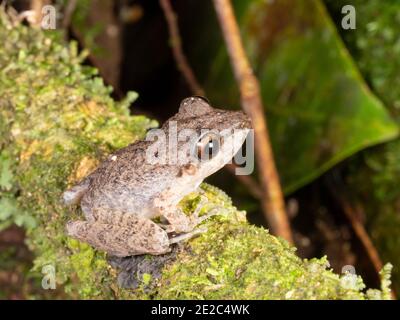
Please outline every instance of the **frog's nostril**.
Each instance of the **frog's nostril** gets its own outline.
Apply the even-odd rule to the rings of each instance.
[[[245,128],[251,129],[252,127],[252,123],[250,117],[245,114],[244,115],[243,123]]]
[[[242,113],[241,112],[241,117],[239,119],[238,123],[238,127],[244,129],[251,129],[252,127],[251,121],[249,117],[246,114]]]

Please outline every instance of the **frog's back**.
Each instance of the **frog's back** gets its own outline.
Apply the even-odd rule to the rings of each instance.
[[[139,141],[117,151],[108,157],[91,176],[90,186],[82,199],[82,206],[93,208],[97,207],[118,209],[124,211],[144,216],[152,216],[153,199],[164,190],[170,188],[172,179],[177,173],[177,169],[171,166],[165,165],[150,164],[146,159],[146,150],[151,142],[147,141]]]

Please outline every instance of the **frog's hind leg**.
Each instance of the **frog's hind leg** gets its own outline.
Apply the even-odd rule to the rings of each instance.
[[[73,221],[68,223],[66,227],[67,234],[77,239],[88,243],[96,248],[107,252],[110,254],[121,257],[144,254],[150,254],[157,255],[166,253],[170,251],[168,235],[164,230],[155,223],[148,219],[140,218],[129,214],[118,212],[112,212],[108,211],[101,214],[102,218],[93,222],[81,221]]]

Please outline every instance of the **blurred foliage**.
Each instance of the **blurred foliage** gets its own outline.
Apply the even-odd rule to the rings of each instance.
[[[289,193],[309,182],[345,158],[366,147],[397,137],[398,128],[384,108],[382,103],[369,91],[337,33],[333,24],[323,5],[319,0],[303,1],[291,1],[287,0],[271,1],[235,1],[237,15],[246,49],[260,82],[278,168],[285,191]],[[203,82],[208,96],[214,104],[226,107],[238,107],[238,91],[230,69],[230,65],[226,50],[220,37],[211,33],[210,29],[217,28],[209,19],[203,19],[203,29],[195,36],[199,43],[193,48],[188,49],[193,65]]]
[[[56,267],[57,285],[62,285],[70,298],[185,298],[192,297],[227,298],[279,298],[390,299],[390,264],[381,273],[382,289],[364,291],[365,286],[360,277],[349,279],[347,275],[339,276],[330,271],[326,259],[302,260],[294,254],[295,249],[285,242],[270,235],[262,228],[251,226],[245,221],[244,213],[236,210],[226,195],[214,187],[203,185],[203,190],[208,200],[208,209],[217,207],[227,212],[226,216],[210,219],[205,223],[209,230],[190,242],[190,248],[179,253],[175,262],[168,265],[161,280],[162,287],[145,288],[153,281],[149,274],[144,275],[139,289],[135,292],[119,289],[115,282],[116,273],[107,263],[104,253],[98,252],[88,245],[66,237],[64,231],[65,222],[78,216],[81,212],[62,206],[60,199],[62,191],[79,180],[92,170],[104,155],[141,137],[155,123],[142,116],[129,116],[128,106],[135,95],[129,95],[127,100],[116,104],[110,97],[110,88],[106,87],[93,68],[82,66],[83,55],[77,52],[76,44],[65,45],[58,34],[25,27],[10,19],[0,10],[0,40],[3,44],[0,50],[0,130],[3,134],[0,139],[2,171],[1,199],[12,198],[12,214],[6,218],[16,223],[20,214],[27,211],[36,224],[25,224],[28,245],[35,257],[32,273],[39,277],[42,266],[51,265]],[[184,199],[183,208],[191,207],[193,199]],[[158,259],[154,256],[145,259]]]
[[[104,51],[96,42],[96,37],[105,31],[102,21],[98,21],[95,25],[88,26],[88,19],[89,11],[91,8],[91,0],[81,0],[77,2],[77,6],[72,17],[72,24],[79,30],[84,30],[83,34],[83,41],[86,49],[90,50],[91,54],[98,55],[104,53]]]
[[[357,18],[357,30],[342,31],[343,36],[362,72],[374,91],[385,104],[395,119],[400,125],[400,39],[399,35],[400,15],[400,2],[372,0],[367,1],[357,0],[345,1],[327,0],[330,9],[334,15],[340,19],[341,7],[346,4],[351,4],[356,8]],[[381,146],[367,150],[350,162],[350,171],[348,175],[348,181],[352,189],[362,202],[367,214],[367,222],[370,233],[384,261],[392,261],[394,265],[394,286],[400,293],[400,239],[399,235],[400,227],[400,190],[399,186],[400,168],[400,139]]]
[[[400,120],[400,96],[398,86],[400,83],[400,40],[398,36],[398,26],[400,23],[399,1],[388,0],[386,1],[372,0],[367,2],[359,0],[347,1],[341,1],[325,0],[332,12],[340,18],[340,9],[346,3],[354,6],[357,14],[357,26],[355,30],[347,30],[339,29],[344,39],[363,74],[373,89],[379,96],[379,97],[386,105],[397,120]]]

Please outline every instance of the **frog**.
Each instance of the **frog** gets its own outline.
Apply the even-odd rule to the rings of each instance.
[[[124,257],[149,254],[158,255],[170,252],[171,246],[205,231],[201,226],[202,222],[217,214],[216,212],[200,215],[201,205],[190,215],[185,214],[178,204],[184,197],[193,192],[198,192],[202,181],[225,166],[240,149],[252,127],[250,118],[242,111],[213,108],[205,97],[193,96],[182,100],[177,113],[166,121],[157,133],[157,137],[148,134],[145,139],[139,140],[108,155],[97,168],[74,186],[63,192],[63,201],[66,206],[79,205],[85,219],[67,221],[65,228],[68,236],[87,243],[97,249],[117,257]],[[178,156],[173,157],[166,146],[175,145]],[[182,132],[186,138],[179,138]]]

